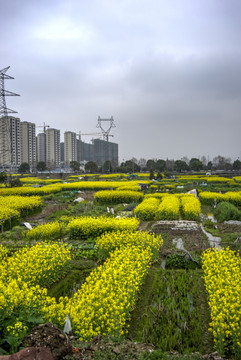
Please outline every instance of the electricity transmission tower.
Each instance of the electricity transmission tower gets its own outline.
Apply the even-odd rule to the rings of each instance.
[[[113,116],[112,115],[110,119],[102,119],[99,115],[98,120],[97,128],[100,128],[102,132],[104,143],[103,142],[103,147],[101,153],[101,160],[102,166],[104,162],[108,160],[110,161],[112,157],[111,152],[111,145],[109,142],[109,137],[112,136],[112,137],[115,135],[110,135],[110,130],[114,127],[115,127]],[[103,122],[107,123],[108,128],[106,129],[103,128],[102,123]]]
[[[6,101],[5,97],[8,96],[19,96],[19,95],[9,91],[5,90],[5,79],[14,79],[14,78],[6,74],[10,66],[0,70],[0,165],[4,166],[5,165],[12,165],[11,143],[10,128],[10,120],[8,115],[11,113],[17,113],[16,111],[9,109],[6,105]]]
[[[99,115],[98,119],[98,123],[96,127],[101,129],[103,137],[104,140],[108,142],[109,140],[109,136],[112,136],[113,138],[113,135],[110,135],[110,132],[111,128],[116,127],[114,123],[114,120],[112,115],[110,119],[101,119]],[[103,122],[105,122],[109,123],[109,126],[107,130],[104,129],[101,123]]]

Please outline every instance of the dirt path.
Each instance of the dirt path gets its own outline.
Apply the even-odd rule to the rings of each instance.
[[[57,203],[47,203],[46,206],[44,206],[41,212],[30,216],[25,218],[24,221],[25,222],[33,223],[37,225],[45,224],[48,222],[47,217],[51,214],[57,211],[59,211],[67,209],[68,205],[68,203],[61,204]]]

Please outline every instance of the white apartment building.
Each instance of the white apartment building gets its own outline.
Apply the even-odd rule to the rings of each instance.
[[[21,162],[21,152],[20,129],[20,119],[12,116],[6,116],[1,118],[0,119],[0,165],[8,167],[13,166],[19,166]]]
[[[76,134],[75,132],[67,131],[64,134],[64,161],[66,165],[69,165],[71,161],[77,161],[77,141]]]
[[[36,128],[35,124],[30,122],[24,121],[25,122],[20,122],[20,135],[21,147],[20,145],[21,151],[21,163],[27,163],[30,165],[30,169],[36,166]]]
[[[50,128],[46,130],[46,163],[48,167],[53,168],[58,167],[60,164],[60,130]]]

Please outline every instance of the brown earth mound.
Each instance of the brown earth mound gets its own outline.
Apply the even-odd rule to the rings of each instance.
[[[51,352],[55,360],[62,360],[66,354],[72,354],[72,346],[68,337],[59,329],[51,323],[45,323],[47,324],[40,325],[33,328],[30,334],[26,335],[23,340],[23,346],[28,347],[44,347],[48,348]]]

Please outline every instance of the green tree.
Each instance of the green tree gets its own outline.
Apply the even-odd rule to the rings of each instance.
[[[130,173],[134,172],[138,172],[140,171],[140,167],[133,161],[132,160],[129,160],[125,161],[125,162],[121,164],[122,172]]]
[[[200,160],[196,158],[192,158],[190,161],[189,166],[191,170],[195,171],[199,171],[203,169],[203,164]]]
[[[44,161],[40,161],[38,162],[36,167],[38,171],[43,171],[47,170],[46,163]]]
[[[212,169],[213,165],[211,161],[210,160],[207,164],[207,169],[210,170]]]
[[[0,183],[4,183],[4,185],[7,181],[8,180],[7,175],[3,170],[1,173],[0,171]]]
[[[105,162],[102,167],[103,172],[106,173],[111,173],[113,170],[112,165],[110,160],[109,160],[105,161]]]
[[[156,167],[158,171],[162,171],[163,172],[166,168],[166,161],[162,159],[158,159],[160,160],[157,160],[156,165]]]
[[[151,180],[155,179],[155,177],[153,169],[151,167],[150,172],[149,179]]]
[[[175,162],[174,169],[175,171],[180,172],[184,171],[189,169],[189,168],[185,161],[181,160],[176,160]]]
[[[85,166],[85,171],[91,173],[96,173],[98,171],[98,167],[96,163],[92,161],[90,161],[86,163]]]
[[[232,164],[230,162],[226,162],[224,166],[224,170],[227,171],[231,171],[233,168]]]
[[[70,163],[70,167],[72,170],[72,171],[76,172],[80,170],[80,165],[78,161],[71,161]]]
[[[10,187],[19,187],[23,185],[19,178],[15,178],[11,179],[9,183],[10,185]]]
[[[28,163],[25,162],[23,163],[19,166],[18,172],[22,174],[29,173],[30,171],[30,167]]]
[[[147,159],[146,167],[149,172],[151,169],[153,170],[156,170],[156,164],[155,160],[151,159],[149,159],[148,161]]]
[[[233,163],[233,169],[236,170],[241,170],[241,161],[237,159],[237,161],[236,159]]]

